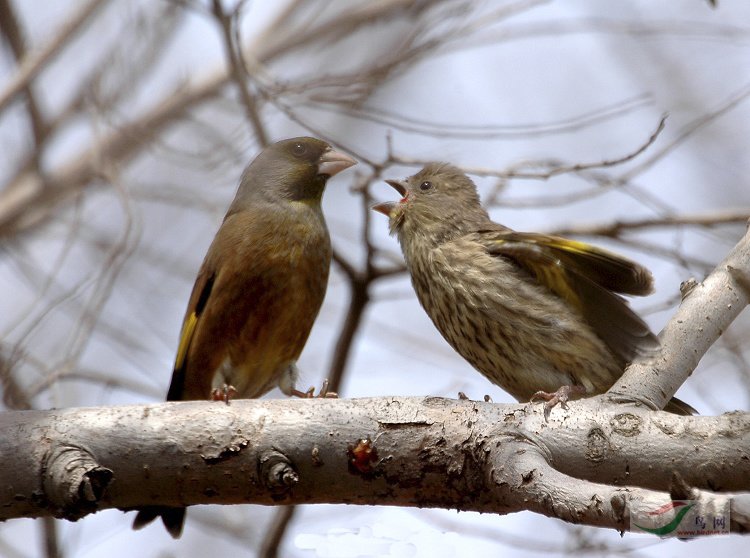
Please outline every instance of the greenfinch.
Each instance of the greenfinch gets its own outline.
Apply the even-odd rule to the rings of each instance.
[[[298,391],[295,386],[298,375],[296,364],[320,309],[326,291],[331,257],[331,242],[321,207],[321,200],[328,179],[357,162],[353,158],[332,149],[326,142],[310,137],[298,137],[277,142],[265,148],[243,172],[237,192],[206,255],[195,282],[184,319],[167,401],[200,400],[222,397],[257,398],[277,386],[287,395],[310,395]],[[140,528],[160,515],[171,536],[180,537],[186,508],[152,506],[139,510],[133,528]]]
[[[618,255],[578,241],[542,234],[517,232],[492,221],[480,202],[475,183],[457,168],[446,163],[432,163],[404,181],[386,180],[403,198],[398,202],[380,203],[373,208],[389,217],[390,232],[398,237],[417,298],[439,331],[452,347],[476,369],[521,402],[540,397],[547,399],[545,418],[554,405],[585,394],[599,394],[608,390],[635,358],[653,354],[660,344],[645,322],[633,312],[621,294],[646,295],[652,291],[653,278],[647,269]],[[666,410],[680,414],[691,414],[696,411],[678,399],[671,399]]]

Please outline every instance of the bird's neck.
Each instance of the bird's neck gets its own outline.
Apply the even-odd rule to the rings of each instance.
[[[431,226],[423,223],[419,228],[410,229],[406,224],[399,232],[398,237],[407,265],[419,258],[424,256],[445,243],[453,241],[467,233],[459,223],[448,226],[444,222],[437,226]]]

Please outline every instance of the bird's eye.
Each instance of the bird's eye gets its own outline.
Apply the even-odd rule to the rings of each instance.
[[[305,154],[307,150],[306,146],[302,143],[295,143],[292,149],[293,153],[295,156],[300,157]]]
[[[420,184],[420,190],[425,191],[427,191],[431,189],[432,187],[432,183],[428,181],[425,181]]]

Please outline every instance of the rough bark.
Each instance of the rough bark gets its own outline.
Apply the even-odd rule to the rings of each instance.
[[[567,521],[626,530],[633,509],[654,509],[674,498],[697,500],[707,512],[729,500],[733,531],[744,532],[748,526],[748,495],[737,492],[750,490],[750,414],[735,412],[716,417],[679,417],[647,408],[662,405],[748,301],[750,233],[704,281],[691,289],[677,314],[663,333],[661,353],[652,362],[633,365],[610,393],[572,403],[568,409],[555,409],[548,423],[537,405],[504,405],[437,398],[398,398],[329,400],[235,401],[230,405],[207,402],[166,403],[146,406],[10,412],[0,415],[0,426],[6,435],[0,442],[4,463],[0,468],[1,518],[55,516],[74,520],[101,509],[116,507],[126,510],[146,505],[339,503],[439,507],[499,513],[530,510]],[[627,389],[635,377],[638,388]]]
[[[76,519],[101,509],[118,508],[126,510],[145,505],[343,503],[435,507],[503,513],[527,509],[571,522],[628,530],[631,506],[659,506],[669,501],[677,477],[708,505],[722,495],[711,492],[750,490],[750,414],[731,413],[716,417],[680,417],[635,406],[614,405],[603,396],[572,403],[569,410],[554,413],[554,420],[546,423],[539,405],[507,405],[436,398],[387,398],[374,399],[233,401],[230,405],[213,402],[186,402],[139,406],[12,412],[1,416],[3,466],[0,470],[2,501],[0,519],[49,516]],[[748,524],[740,520],[732,529],[743,532]]]
[[[750,232],[746,231],[745,235],[713,272],[700,283],[693,281],[682,283],[683,299],[680,307],[660,335],[661,349],[656,358],[634,363],[611,389],[609,393],[625,395],[643,402],[650,407],[661,409],[690,375],[706,352],[750,302]]]

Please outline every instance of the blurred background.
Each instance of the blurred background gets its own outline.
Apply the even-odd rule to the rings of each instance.
[[[474,371],[441,338],[415,300],[395,239],[387,235],[386,219],[366,208],[396,195],[381,179],[407,177],[429,160],[451,161],[471,172],[494,219],[516,229],[567,234],[624,253],[654,270],[657,293],[632,303],[658,332],[677,308],[681,281],[703,278],[742,236],[750,213],[750,158],[745,155],[750,126],[750,4],[741,0],[664,2],[404,0],[260,1],[210,0],[0,0],[0,369],[4,410],[157,402],[166,394],[183,313],[197,269],[232,197],[242,169],[266,143],[297,135],[316,135],[357,157],[361,164],[330,181],[323,203],[336,255],[326,301],[300,362],[302,390],[331,377],[343,397],[392,395],[491,396],[496,403],[513,400]],[[235,556],[643,556],[740,554],[746,541],[736,536],[681,542],[569,525],[528,513],[504,516],[381,507],[316,506],[282,510],[249,506],[191,507],[182,539],[173,541],[160,524],[131,532],[132,516],[111,509],[74,523],[45,520],[13,520],[0,525],[1,557]],[[677,394],[707,416],[750,406],[748,318],[741,315]]]

